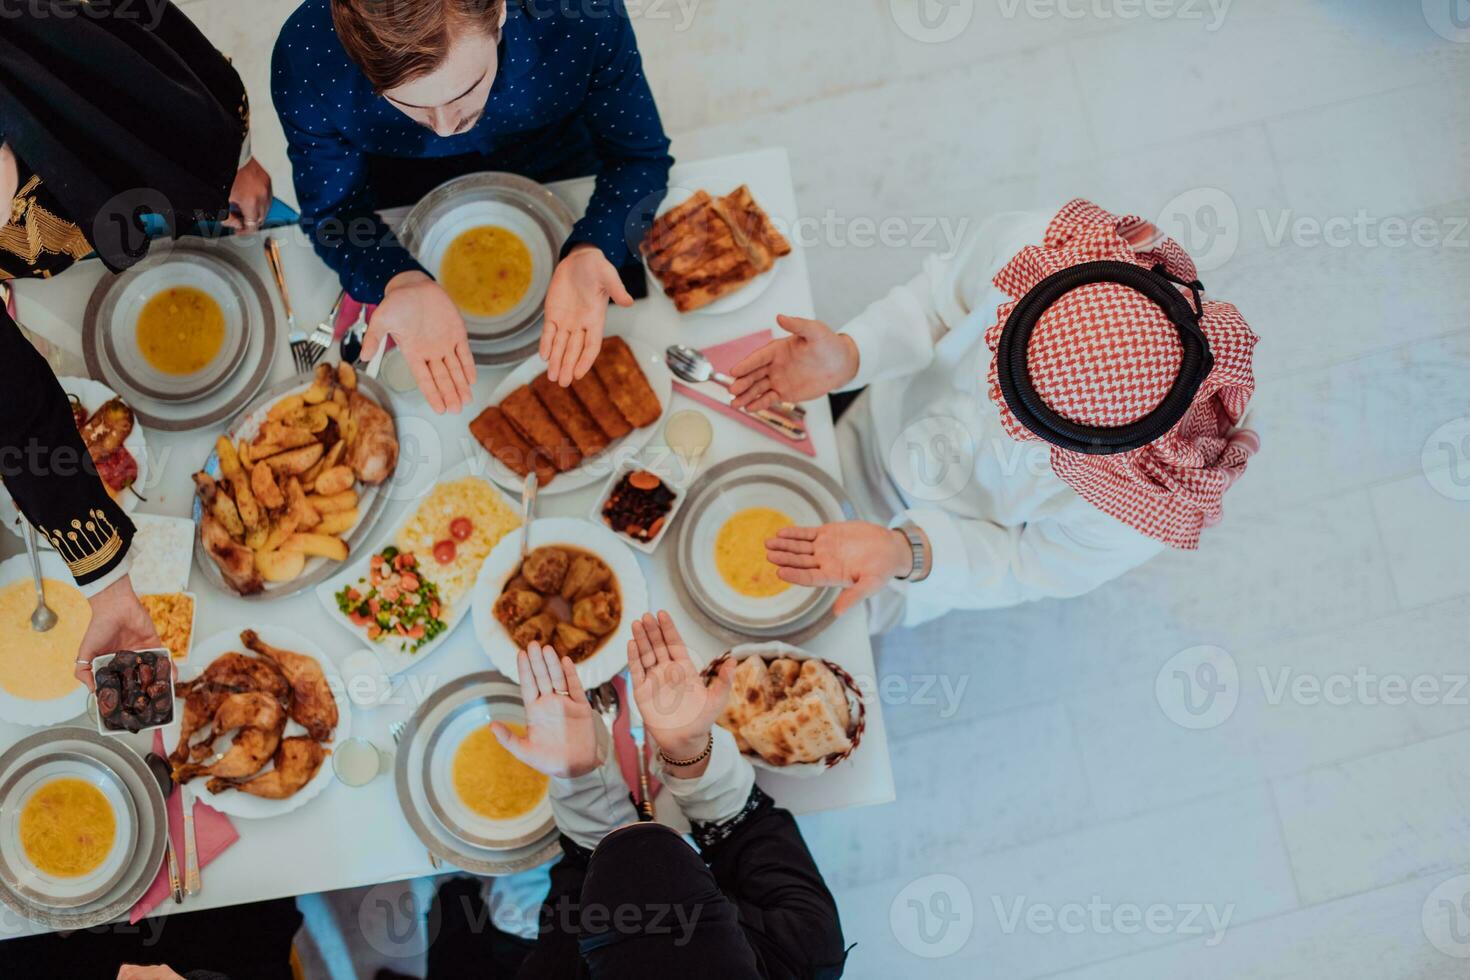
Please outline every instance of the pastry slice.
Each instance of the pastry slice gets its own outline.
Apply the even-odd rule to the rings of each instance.
[[[733,733],[738,749],[742,752],[750,751],[749,745],[740,733],[741,726],[767,711],[770,706],[766,692],[766,664],[760,656],[751,656],[740,662],[735,670],[730,697],[717,723]]]
[[[540,486],[544,487],[551,482],[557,472],[548,458],[533,448],[515,429],[497,406],[490,406],[469,424],[470,432],[483,448],[518,476],[523,477],[534,468],[537,473]]]
[[[851,741],[826,699],[815,691],[791,702],[784,710],[766,712],[741,727],[741,734],[756,753],[772,765],[781,766],[822,761],[831,755],[845,751],[851,747]]]
[[[791,697],[801,697],[814,691],[824,697],[831,706],[844,732],[849,729],[851,722],[851,710],[845,687],[835,674],[821,660],[809,660],[802,663],[798,679],[791,689]]]
[[[512,392],[501,403],[500,410],[525,441],[545,455],[560,473],[569,470],[581,463],[581,453],[536,397],[529,386],[523,385]]]
[[[604,339],[602,349],[594,363],[593,368],[612,400],[629,424],[637,429],[654,423],[662,413],[662,406],[632,351],[621,337],[611,336]]]
[[[545,374],[539,374],[531,384],[532,391],[553,419],[571,438],[583,456],[591,456],[603,450],[609,443],[608,437],[569,389],[549,380]]]

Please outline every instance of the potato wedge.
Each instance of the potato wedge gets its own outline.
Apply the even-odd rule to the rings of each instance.
[[[244,471],[234,445],[228,438],[221,436],[216,440],[216,452],[220,462],[221,477],[225,480],[233,482],[241,479]]]
[[[319,518],[319,523],[312,528],[317,534],[340,535],[345,533],[355,526],[359,518],[359,511],[355,508],[324,515]]]
[[[299,530],[312,530],[321,523],[321,515],[309,504],[299,479],[291,476],[287,481],[285,492],[289,516],[293,518]]]
[[[328,497],[354,488],[355,478],[353,472],[350,467],[339,465],[321,472],[315,482],[315,493]]]
[[[288,514],[283,516],[272,524],[270,531],[259,551],[269,552],[280,549],[284,542],[298,532],[298,526],[295,519]]]
[[[267,421],[250,445],[252,455],[256,458],[264,458],[282,451],[301,447],[316,441],[314,434],[305,428],[292,425],[288,420],[275,419]]]
[[[304,572],[307,555],[302,552],[275,551],[259,551],[255,555],[255,567],[265,581],[276,583],[290,582]]]
[[[341,388],[351,391],[355,389],[357,385],[357,376],[355,368],[350,364],[344,361],[338,364],[337,371],[337,381]]]
[[[272,526],[268,519],[262,519],[256,527],[250,528],[248,526],[244,544],[253,551],[258,552],[265,550],[265,546],[269,538]]]
[[[279,401],[268,410],[267,419],[285,419],[301,411],[305,405],[305,400],[301,394],[285,397]]]
[[[324,455],[325,447],[319,443],[313,444],[273,455],[260,461],[269,466],[276,477],[299,475],[306,471]]]
[[[232,538],[236,540],[243,540],[246,532],[242,519],[235,501],[226,493],[222,490],[216,493],[210,506],[210,510]]]
[[[347,415],[347,410],[345,406],[333,401],[327,401],[315,407],[319,410],[326,413],[328,417],[338,422],[339,427]]]
[[[323,534],[298,532],[286,539],[279,548],[284,552],[296,552],[323,557],[340,562],[346,561],[350,552],[345,541],[339,537]]]
[[[308,495],[307,501],[317,512],[324,516],[355,508],[358,503],[358,494],[353,490],[343,492],[329,496],[317,494]]]
[[[277,510],[285,506],[285,499],[270,466],[263,462],[259,462],[253,465],[251,472],[250,488],[257,501],[269,510]]]

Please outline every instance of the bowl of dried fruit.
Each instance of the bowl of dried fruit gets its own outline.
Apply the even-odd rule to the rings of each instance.
[[[629,545],[648,554],[652,554],[683,503],[684,491],[692,481],[696,470],[685,465],[676,455],[670,453],[660,459],[625,459],[614,471],[598,499],[590,518],[607,526]]]

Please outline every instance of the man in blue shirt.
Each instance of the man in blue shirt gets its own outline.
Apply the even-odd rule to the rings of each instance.
[[[462,317],[448,295],[396,240],[377,215],[378,209],[413,203],[441,182],[468,173],[501,169],[545,182],[596,173],[596,188],[585,216],[575,225],[549,286],[540,351],[551,379],[565,385],[587,372],[600,347],[607,303],[632,304],[618,271],[636,265],[635,247],[665,192],[672,159],[622,0],[587,0],[575,5],[519,0],[306,0],[283,27],[273,58],[273,96],[286,133],[300,209],[318,251],[355,299],[378,304],[362,353],[369,358],[388,334],[395,339],[434,411],[460,411],[468,401],[475,373]]]

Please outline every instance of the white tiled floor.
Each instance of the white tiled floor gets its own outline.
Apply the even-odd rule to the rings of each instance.
[[[1462,945],[1470,860],[1470,688],[1470,502],[1436,492],[1420,467],[1429,434],[1470,411],[1470,43],[1455,44],[1430,29],[1457,0],[1086,0],[652,0],[636,5],[644,57],[678,155],[691,158],[774,144],[789,148],[807,217],[936,219],[953,230],[1002,208],[1043,206],[1073,194],[1160,219],[1190,247],[1217,260],[1205,281],[1241,308],[1260,335],[1258,414],[1266,445],[1198,554],[1169,555],[1082,599],[947,620],[882,641],[881,668],[911,682],[939,677],[958,700],[910,698],[888,706],[900,802],[803,821],[845,914],[853,977],[1218,977],[1451,978],[1470,974]],[[256,102],[257,148],[288,199],[290,180],[267,89],[269,48],[295,0],[188,0],[187,9],[240,66]],[[819,317],[838,323],[914,271],[933,246],[867,248],[839,239],[808,243]],[[1187,730],[1155,677],[1175,653],[1204,643],[1225,648],[1237,668],[1235,711],[1214,727]],[[939,44],[913,38],[916,11],[963,31]],[[1344,221],[1350,240],[1327,245],[1291,227]],[[1419,219],[1431,240],[1393,245],[1394,222]],[[1230,916],[1222,939],[1213,942],[1206,912]],[[1470,442],[1455,462],[1470,475]],[[361,971],[371,951],[351,949]]]

